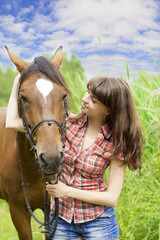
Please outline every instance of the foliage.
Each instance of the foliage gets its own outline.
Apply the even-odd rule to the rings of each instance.
[[[11,90],[14,78],[16,77],[18,73],[17,71],[13,71],[11,67],[8,67],[4,72],[1,67],[0,70],[0,106],[3,107],[7,106]]]
[[[72,113],[76,113],[80,112],[80,106],[81,100],[84,95],[86,91],[87,79],[84,73],[84,69],[82,65],[80,60],[77,58],[75,54],[72,54],[70,59],[67,58],[67,54],[65,51],[64,56],[64,60],[62,66],[60,70],[72,94],[70,95],[72,96],[68,96],[70,106]],[[50,60],[54,57],[53,56],[47,57],[49,56],[44,56]]]
[[[134,98],[142,127],[144,139],[144,144],[143,163],[141,172],[131,171],[127,170],[124,184],[118,204],[116,207],[117,219],[120,230],[120,240],[160,240],[160,220],[159,216],[160,210],[160,173],[159,175],[160,167],[160,96],[151,94],[156,89],[160,89],[160,76],[144,71],[139,71],[139,77],[134,79],[130,85]],[[71,56],[70,60],[67,59],[67,54],[65,54],[65,59],[61,71],[73,95],[70,99],[71,110],[74,112],[78,112],[82,97],[86,89],[86,82],[87,82],[81,62],[77,59],[75,55]],[[8,208],[4,201],[1,201],[0,216],[0,240],[4,239],[8,240],[17,238],[16,232],[12,226],[8,212]],[[6,106],[7,104],[12,84],[14,77],[18,74],[11,69],[9,67],[5,73],[0,70],[0,106]],[[42,234],[36,232],[40,232],[37,225],[33,222],[33,229],[34,239],[43,239]],[[131,83],[128,65],[126,63],[127,73],[127,81]],[[36,213],[41,217],[41,211]],[[106,178],[107,180],[108,171],[106,171]]]
[[[11,220],[10,213],[9,215],[9,210],[8,206],[4,200],[0,200],[0,236],[0,240],[18,240],[18,235],[15,229]],[[44,229],[39,229],[39,224],[34,221],[36,220],[32,219],[31,222],[34,239],[35,240],[45,240],[44,234],[40,233],[42,232],[40,231]],[[34,213],[37,218],[42,221],[43,221],[43,215],[42,211],[38,209]]]
[[[146,240],[159,240],[159,228],[160,220],[159,216],[160,210],[160,177],[159,173],[160,167],[160,102],[160,96],[151,97],[153,90],[160,88],[160,77],[144,71],[139,71],[139,78],[134,78],[131,87],[132,92],[134,96],[142,127],[144,139],[143,163],[141,172],[135,172],[127,171],[123,188],[118,206],[116,207],[117,213],[117,217],[120,229],[121,240],[137,240],[141,239]]]
[[[69,101],[71,106],[71,109],[73,113],[76,113],[80,111],[80,106],[81,100],[84,95],[86,91],[87,80],[85,74],[84,75],[84,70],[82,66],[81,62],[73,53],[70,60],[67,59],[67,55],[65,52],[65,56],[63,64],[61,70],[61,72],[65,79],[70,90],[71,90],[72,96],[69,97]]]

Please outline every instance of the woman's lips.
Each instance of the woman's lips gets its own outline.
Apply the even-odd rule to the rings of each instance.
[[[82,109],[87,108],[87,107],[84,102],[82,102],[81,107]]]

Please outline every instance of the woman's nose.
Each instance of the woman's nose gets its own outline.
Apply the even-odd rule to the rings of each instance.
[[[82,99],[85,103],[86,101],[87,103],[89,95],[88,92],[87,92]]]

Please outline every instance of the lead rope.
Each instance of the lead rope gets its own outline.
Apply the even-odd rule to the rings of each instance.
[[[17,132],[17,141],[18,149],[19,161],[21,176],[21,185],[23,189],[25,200],[27,207],[27,208],[29,212],[36,222],[40,224],[40,229],[43,225],[45,227],[45,231],[41,231],[41,233],[46,233],[48,235],[49,233],[47,226],[56,219],[53,231],[51,235],[48,236],[52,236],[53,236],[56,230],[58,222],[59,208],[58,198],[54,198],[55,202],[55,213],[53,217],[50,222],[47,223],[47,218],[48,200],[48,193],[46,190],[45,198],[44,215],[44,222],[39,221],[35,215],[34,214],[29,203],[27,196],[25,187],[23,171],[21,158],[19,142],[19,132]],[[50,184],[52,184],[49,178],[48,176],[48,180]],[[57,183],[58,181],[58,177],[56,182]]]
[[[47,233],[48,237],[53,237],[57,228],[59,215],[59,202],[58,198],[54,198],[55,204],[55,210],[53,218],[49,221],[49,225],[55,220],[54,226],[53,230],[51,234],[49,234],[49,232],[47,228],[47,225],[45,225],[45,233]],[[46,190],[47,195],[46,193],[45,200],[45,207],[46,205],[45,210],[44,219],[44,223],[47,222],[47,218],[48,202],[48,193]],[[46,176],[47,181],[49,184],[53,184],[52,183],[49,178],[49,176]],[[59,175],[58,173],[57,179],[55,183],[56,184],[58,183]]]
[[[42,225],[43,223],[37,219],[33,213],[33,212],[28,201],[27,195],[26,193],[24,179],[23,175],[23,171],[21,157],[20,153],[19,138],[19,132],[17,132],[17,142],[18,148],[19,162],[20,166],[21,178],[22,182],[21,183],[23,190],[26,203],[28,211],[29,211],[31,215],[34,219],[35,221]]]

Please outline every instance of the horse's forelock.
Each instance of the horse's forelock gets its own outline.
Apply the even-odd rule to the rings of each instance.
[[[50,80],[59,85],[64,87],[66,91],[70,93],[70,92],[62,75],[59,71],[56,66],[55,66],[49,61],[45,58],[41,56],[35,58],[33,64],[32,64],[25,69],[24,70],[21,75],[20,82],[20,87],[25,78],[26,79],[28,74],[31,73],[32,73],[36,74],[41,73],[47,76]]]

